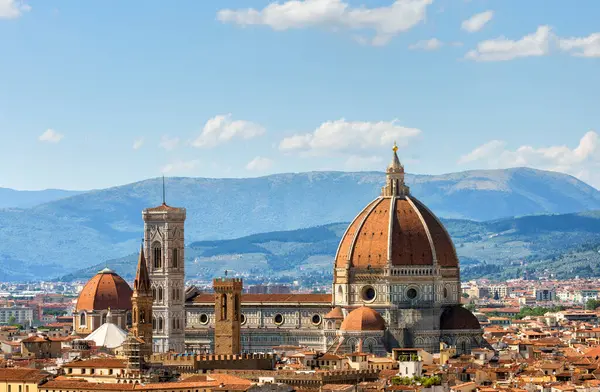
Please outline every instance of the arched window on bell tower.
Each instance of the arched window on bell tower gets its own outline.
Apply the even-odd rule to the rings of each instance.
[[[162,253],[161,244],[158,242],[154,242],[152,245],[152,251],[153,265],[154,269],[158,269],[162,268]]]
[[[226,320],[227,318],[227,296],[226,294],[222,294],[221,297],[221,320]]]
[[[179,253],[177,248],[174,248],[172,251],[172,268],[179,268]]]

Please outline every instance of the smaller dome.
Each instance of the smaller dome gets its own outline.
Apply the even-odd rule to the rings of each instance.
[[[323,317],[326,319],[344,319],[344,316],[342,310],[339,306],[338,306],[334,308],[328,313]]]
[[[467,309],[460,305],[453,306],[450,306],[445,309],[440,317],[440,330],[467,330],[472,329],[476,330],[481,328],[480,324],[476,316]]]
[[[76,308],[76,312],[85,311],[104,310],[108,309],[117,310],[132,310],[131,298],[133,291],[126,281],[110,269],[106,268],[97,273],[84,287],[79,296],[77,301]]]
[[[385,330],[385,321],[379,313],[371,308],[366,306],[363,306],[350,312],[341,325],[340,330],[345,331],[381,331]]]

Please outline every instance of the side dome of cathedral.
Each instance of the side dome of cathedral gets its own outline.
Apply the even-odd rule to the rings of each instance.
[[[102,325],[107,322],[107,314],[111,313],[113,322],[124,330],[131,322],[132,296],[133,292],[128,283],[116,273],[108,268],[104,268],[88,281],[79,295],[74,312],[74,326],[75,332],[81,336],[87,335],[93,332]]]
[[[131,310],[131,297],[133,293],[132,289],[126,281],[113,271],[108,268],[105,268],[97,273],[93,278],[88,281],[79,295],[76,307],[76,311],[90,311],[103,309],[120,310]]]
[[[394,149],[394,157],[387,169],[387,182],[380,196],[367,205],[350,224],[341,241],[335,259],[335,268],[359,268],[380,269],[388,267],[423,266],[458,267],[458,259],[451,238],[437,217],[422,203],[411,195],[408,188],[404,183],[404,170]]]

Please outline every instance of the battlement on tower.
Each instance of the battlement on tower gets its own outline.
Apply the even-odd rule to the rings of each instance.
[[[227,291],[236,292],[236,291],[241,292],[243,288],[243,280],[240,278],[224,278],[220,277],[213,280],[213,287],[216,292],[223,292]]]

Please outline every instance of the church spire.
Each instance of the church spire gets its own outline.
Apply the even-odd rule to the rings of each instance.
[[[409,194],[409,187],[404,184],[405,176],[404,167],[401,163],[397,153],[398,147],[395,141],[392,149],[393,153],[392,160],[388,166],[386,172],[386,185],[382,189],[382,196],[404,196]]]
[[[148,270],[147,265],[144,254],[143,243],[140,248],[140,251],[138,259],[138,264],[137,268],[136,277],[134,281],[134,290],[140,292],[150,292],[151,288]]]

